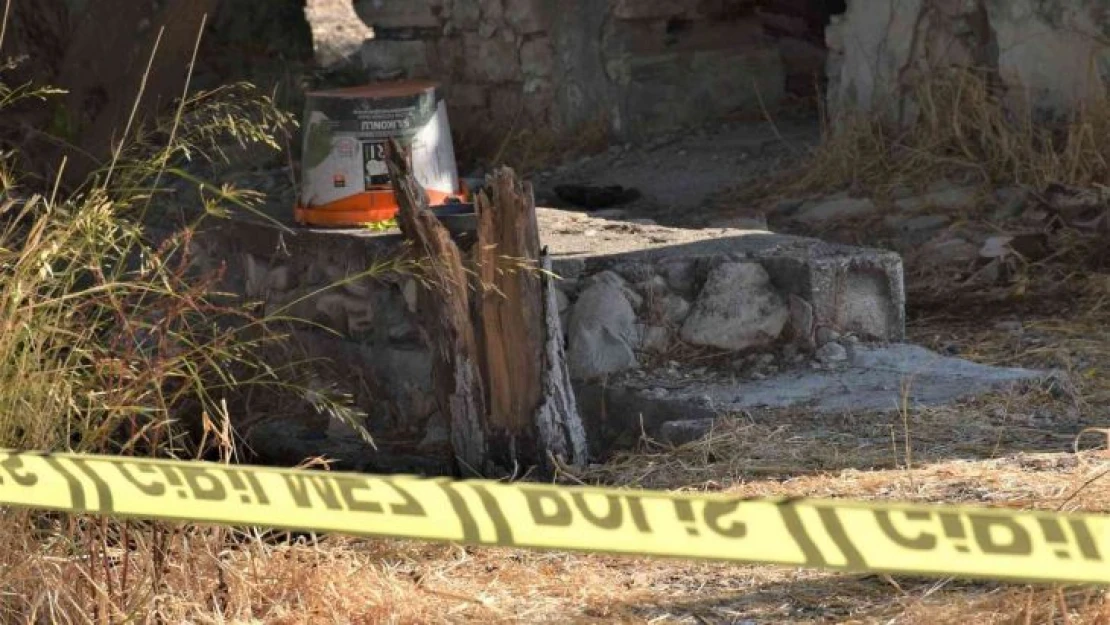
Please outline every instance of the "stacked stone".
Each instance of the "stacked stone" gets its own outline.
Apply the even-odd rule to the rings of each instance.
[[[708,2],[701,0],[570,0],[558,3],[540,0],[359,0],[355,7],[360,19],[374,30],[362,46],[359,60],[373,79],[432,78],[443,84],[457,132],[470,132],[483,128],[503,134],[510,127],[548,129],[569,135],[599,121],[621,136],[637,136],[694,124],[738,111],[758,112],[763,107],[774,108],[784,95],[788,84],[812,84],[825,63],[822,38],[823,12],[811,10],[798,14],[797,0],[784,9],[751,0]]]
[[[459,120],[459,127],[499,120],[499,129],[524,113],[533,124],[551,121],[552,80],[555,64],[550,32],[556,3],[533,0],[415,0],[403,2],[387,2],[383,0],[363,0],[355,4],[359,17],[373,28],[375,38],[365,41],[361,51],[361,62],[373,79],[432,78],[442,83],[453,118]]]

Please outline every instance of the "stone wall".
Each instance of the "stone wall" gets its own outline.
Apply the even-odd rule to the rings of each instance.
[[[557,133],[570,133],[598,122],[621,136],[634,136],[704,121],[733,112],[757,112],[762,104],[774,108],[789,88],[803,92],[812,86],[824,67],[822,32],[825,16],[813,0],[566,0],[356,0],[357,15],[374,31],[355,59],[369,78],[423,77],[443,82],[457,133],[480,129],[502,136],[511,127],[549,128]],[[318,49],[327,57],[334,51],[333,38],[349,37],[351,32],[319,27],[337,14],[336,0],[309,0],[307,15],[313,26]]]
[[[943,68],[953,66],[981,68],[1012,97],[1026,99],[1040,113],[1059,114],[1072,111],[1090,98],[1104,96],[1104,82],[1110,75],[1110,12],[1103,0],[850,0],[846,14],[834,19],[827,32],[830,111],[836,116],[855,111],[875,111],[899,123],[911,121],[915,109],[910,95],[914,86]]]
[[[643,427],[653,434],[665,419],[607,407],[596,391],[618,376],[649,370],[683,351],[717,355],[743,363],[811,354],[845,334],[864,341],[897,341],[905,337],[901,259],[893,253],[831,245],[809,239],[727,229],[697,231],[627,223],[539,208],[542,237],[553,256],[569,364],[594,456],[606,456],[616,443],[631,444]],[[401,236],[360,231],[282,230],[270,224],[233,220],[204,231],[194,241],[193,258],[200,270],[224,267],[224,290],[264,304],[266,311],[307,321],[296,325],[291,334],[308,358],[320,360],[320,376],[350,395],[365,414],[377,448],[369,448],[353,431],[317,414],[265,420],[245,434],[249,445],[267,461],[293,463],[320,453],[343,461],[342,467],[362,470],[443,473],[452,465],[446,422],[432,398],[432,352],[415,324],[416,284],[411,276],[391,273],[359,278],[369,268],[403,254]],[[471,245],[465,236],[458,240],[465,250]]]

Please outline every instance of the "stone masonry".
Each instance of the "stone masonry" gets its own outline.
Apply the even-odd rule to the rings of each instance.
[[[911,122],[914,109],[912,94],[914,85],[947,67],[975,67],[985,71],[1009,97],[1028,102],[1037,113],[1063,116],[1095,98],[1105,97],[1105,83],[1110,74],[1110,14],[1103,0],[852,0],[845,15],[834,17],[827,33],[830,112],[835,116],[854,111],[877,112],[897,122]]]
[[[647,368],[678,348],[741,356],[789,349],[810,354],[830,337],[850,334],[864,341],[899,341],[905,336],[901,260],[893,253],[840,246],[766,232],[722,229],[687,230],[604,219],[549,209],[539,209],[541,236],[552,254],[553,270],[560,275],[558,300],[576,393],[587,399],[583,415],[595,455],[609,451],[616,436],[639,430],[635,414],[607,415],[587,398],[610,377]],[[367,425],[379,448],[371,450],[351,432],[298,418],[269,423],[247,436],[253,447],[270,460],[296,462],[308,454],[327,453],[354,468],[437,472],[451,465],[445,422],[432,399],[431,353],[413,322],[416,284],[412,277],[387,273],[371,278],[352,279],[376,263],[386,262],[404,252],[399,235],[353,231],[281,230],[269,224],[238,221],[206,231],[197,239],[193,257],[202,265],[226,262],[225,289],[318,325],[300,325],[293,334],[310,357],[331,359],[336,366],[331,374],[368,415]]]
[[[453,0],[356,0],[355,8],[362,24],[337,28],[351,21],[349,2],[341,0],[308,0],[306,10],[320,63],[335,63],[337,48],[351,51],[366,78],[429,77],[443,82],[461,134],[494,125],[503,136],[509,128],[542,128],[567,135],[597,122],[620,136],[633,138],[726,115],[772,109],[789,93],[807,95],[827,82],[827,106],[834,119],[851,111],[879,112],[901,123],[913,120],[912,88],[939,70],[952,66],[980,68],[1010,97],[1029,101],[1038,113],[1063,115],[1100,96],[1110,71],[1110,19],[1102,0],[857,0],[820,2],[813,0]],[[372,26],[372,35],[358,45],[364,26]]]
[[[566,0],[357,0],[356,13],[373,32],[352,59],[370,79],[433,78],[444,85],[456,131],[463,136],[483,128],[504,134],[510,127],[550,128],[556,133],[568,133],[597,124],[626,137],[702,122],[732,112],[757,112],[763,104],[774,108],[787,90],[812,87],[824,66],[823,34],[824,16],[807,0],[760,2],[753,0]],[[336,30],[337,15],[350,8],[337,8],[338,0],[308,0],[306,15],[311,22],[320,62],[336,63],[335,50],[349,49],[357,29]]]

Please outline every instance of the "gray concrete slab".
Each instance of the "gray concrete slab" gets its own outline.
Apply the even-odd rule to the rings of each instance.
[[[814,369],[808,361],[802,366],[764,379],[733,380],[724,372],[691,375],[682,371],[640,372],[608,380],[603,384],[581,384],[577,390],[586,421],[596,427],[590,434],[599,448],[628,445],[643,432],[671,440],[678,431],[683,432],[682,439],[688,439],[696,424],[665,425],[669,422],[692,421],[704,424],[715,418],[745,410],[801,408],[815,413],[878,412],[943,405],[982,394],[1049,380],[1058,374],[1050,371],[994,367],[942,355],[912,344],[849,345],[849,361],[838,367]]]

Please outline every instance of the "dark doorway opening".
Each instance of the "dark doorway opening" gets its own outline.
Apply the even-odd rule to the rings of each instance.
[[[846,0],[765,0],[760,7],[765,34],[776,41],[781,52],[786,75],[786,91],[790,96],[811,100],[824,94],[827,82],[825,70],[827,57],[825,30],[833,16],[843,14],[846,10]]]

